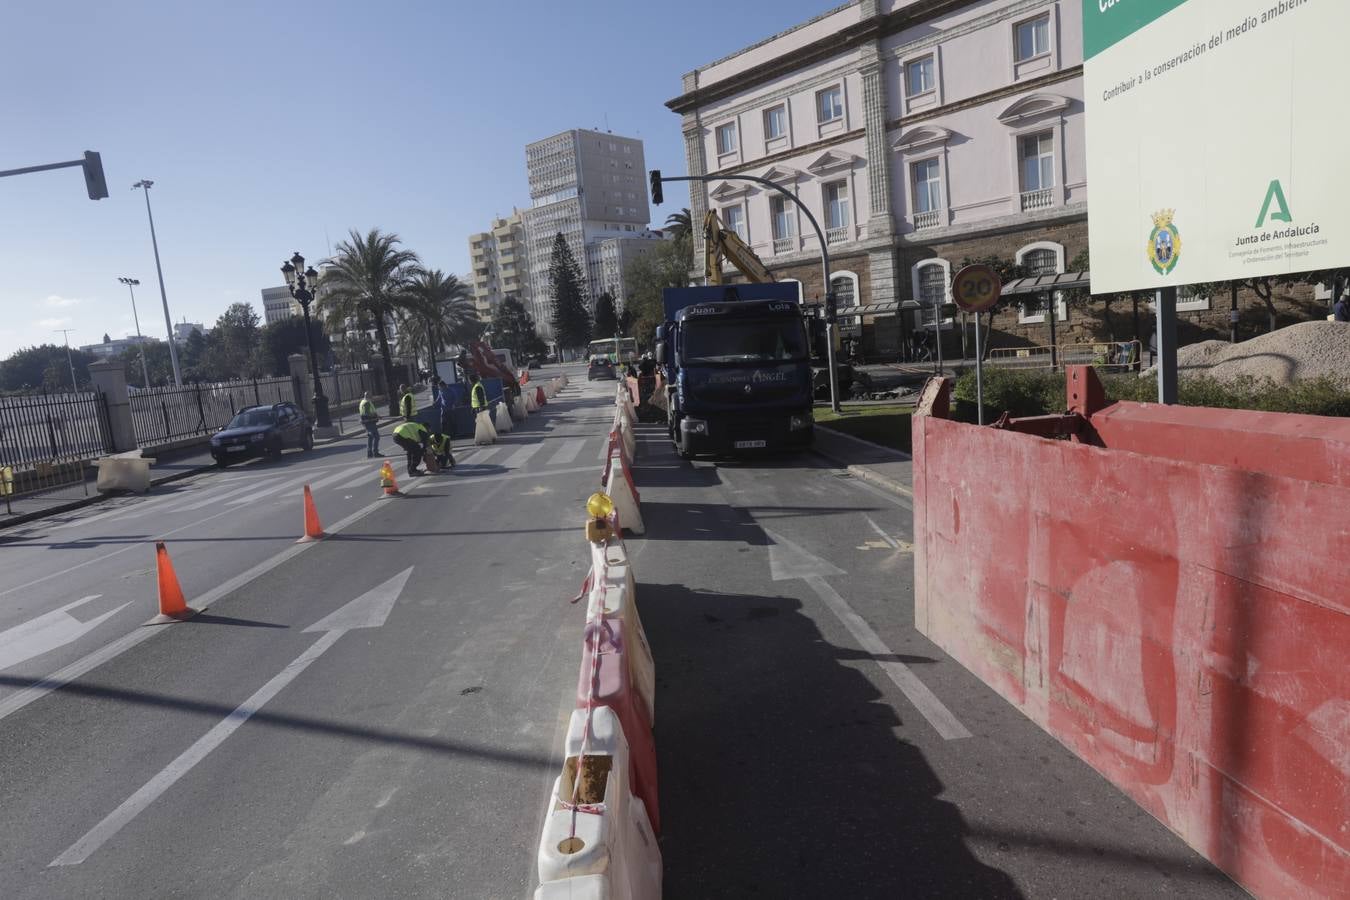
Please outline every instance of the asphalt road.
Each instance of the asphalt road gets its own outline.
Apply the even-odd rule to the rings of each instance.
[[[360,439],[183,481],[152,497],[117,500],[5,533],[0,548],[0,897],[526,897],[534,885],[534,852],[580,660],[581,607],[571,605],[588,561],[580,529],[582,502],[596,486],[614,383],[586,384],[584,377],[496,447],[460,453],[457,473],[413,480],[407,497],[384,500]],[[1241,891],[912,629],[911,513],[903,499],[852,480],[808,456],[690,465],[673,457],[660,428],[642,428],[636,469],[648,535],[627,541],[658,676],[656,724],[667,898],[1241,896]],[[155,608],[153,540],[165,539],[189,602],[210,607],[188,623],[144,627]],[[329,539],[300,545],[302,483],[311,484]]]

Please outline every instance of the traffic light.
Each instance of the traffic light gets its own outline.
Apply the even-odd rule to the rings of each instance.
[[[650,180],[651,196],[653,205],[661,205],[663,202],[663,194],[660,170],[650,170]]]
[[[82,166],[86,183],[88,196],[91,200],[106,199],[109,195],[99,152],[85,151],[83,164]]]

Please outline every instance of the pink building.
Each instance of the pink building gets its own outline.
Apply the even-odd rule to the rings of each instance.
[[[826,233],[840,306],[920,301],[923,308],[865,318],[864,345],[869,352],[890,352],[913,326],[933,320],[932,300],[948,296],[951,275],[964,259],[994,256],[1023,264],[1037,274],[1065,271],[1087,243],[1080,0],[857,0],[683,76],[683,93],[666,104],[682,116],[689,173],[761,176],[789,189],[809,207]],[[750,244],[780,280],[798,280],[807,300],[824,295],[817,236],[792,203],[756,185],[730,180],[691,184],[690,205],[696,223],[711,207]],[[1042,341],[1045,312],[1030,306],[997,318],[995,328]],[[1056,318],[1067,326],[1068,310],[1060,303]],[[953,342],[956,323],[943,320]]]

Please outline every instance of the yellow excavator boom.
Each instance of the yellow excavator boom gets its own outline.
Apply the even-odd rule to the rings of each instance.
[[[709,210],[705,216],[703,223],[705,243],[705,276],[708,284],[719,285],[723,283],[722,260],[727,259],[751,283],[772,283],[775,279],[759,258],[739,236],[736,232],[725,228],[714,210]]]

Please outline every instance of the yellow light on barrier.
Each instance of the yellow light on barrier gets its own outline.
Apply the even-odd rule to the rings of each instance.
[[[614,507],[611,498],[603,492],[596,492],[589,497],[586,503],[587,512],[591,517],[599,519],[606,519],[613,513]]]

